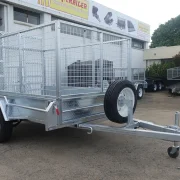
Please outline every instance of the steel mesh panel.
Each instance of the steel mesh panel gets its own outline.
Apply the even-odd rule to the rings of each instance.
[[[177,67],[169,69],[167,71],[167,79],[170,80],[179,80],[180,78],[180,67]]]
[[[74,26],[66,24],[62,23],[64,24],[61,24],[61,38],[66,40],[61,43],[62,50],[61,48],[61,86],[63,89],[67,89],[72,88],[72,93],[74,89],[79,88],[84,89],[91,88],[95,88],[97,83],[97,79],[100,77],[97,77],[97,70],[96,63],[99,58],[100,60],[100,45],[91,45],[97,42],[97,36],[95,36],[96,32],[90,30],[85,28],[79,27]]]
[[[94,87],[101,88],[102,86],[102,80],[107,82],[113,81],[118,78],[121,79],[127,79],[127,73],[122,75],[117,76],[117,67],[121,72],[122,68],[127,68],[127,64],[128,58],[127,54],[128,52],[128,45],[127,41],[121,42],[122,38],[104,33],[103,36],[103,42],[111,41],[110,43],[106,43],[101,46],[100,39],[100,32],[90,31],[84,28],[78,28],[62,24],[61,29],[61,38],[66,40],[61,43],[62,48],[61,53],[61,65],[62,69],[61,70],[62,74],[61,85],[64,89],[68,89],[71,87],[73,93],[73,89],[80,88],[86,89],[87,88],[96,88]],[[102,50],[103,54],[100,54]],[[102,73],[103,77],[100,77]]]
[[[0,81],[0,90],[9,92],[25,94],[34,95],[49,95],[46,90],[48,86],[55,86],[56,76],[53,74],[56,74],[56,66],[55,47],[56,40],[55,31],[52,30],[52,25],[48,25],[18,33],[7,35],[0,37],[0,62],[1,64],[0,75],[4,77],[4,81]],[[51,84],[48,83],[51,82]]]
[[[137,82],[141,81],[145,81],[145,69],[141,68],[133,68],[132,71],[132,81],[136,81]]]

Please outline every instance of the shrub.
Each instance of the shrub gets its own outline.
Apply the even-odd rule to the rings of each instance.
[[[150,66],[146,69],[146,77],[162,77],[166,78],[167,76],[167,69],[169,69],[175,67],[176,67],[175,62],[173,61],[168,62],[159,64],[155,64],[155,63]]]

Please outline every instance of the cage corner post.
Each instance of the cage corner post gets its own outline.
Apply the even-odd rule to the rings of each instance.
[[[132,39],[128,39],[127,44],[127,64],[128,62],[127,67],[127,77],[129,81],[132,81],[132,49],[131,45],[132,43]]]
[[[23,93],[23,58],[22,43],[22,34],[20,33],[18,33],[18,37],[19,51],[19,86],[20,90],[19,88],[20,93]]]
[[[100,68],[101,76],[100,74],[101,80],[101,87],[102,93],[104,91],[103,84],[103,71],[104,67],[103,66],[104,62],[103,57],[103,35],[105,34],[101,33],[100,34]]]
[[[56,43],[55,41],[56,47],[55,49],[56,53],[55,51],[56,57],[56,96],[57,106],[61,114],[62,112],[62,100],[61,93],[62,89],[61,85],[62,81],[61,76],[61,21],[59,20],[55,22],[55,34],[56,32],[55,37],[56,37],[55,39]],[[57,117],[57,125],[60,126],[58,125],[62,124],[62,114],[58,116]]]

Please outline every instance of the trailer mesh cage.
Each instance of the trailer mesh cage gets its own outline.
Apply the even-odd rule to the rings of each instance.
[[[167,80],[180,80],[180,67],[174,67],[176,68],[171,68],[167,70]]]
[[[86,61],[84,62],[78,61],[68,66],[68,86],[73,87],[71,86],[80,87],[91,87],[93,86],[92,81],[93,83],[93,62],[91,61]],[[110,61],[103,60],[103,80],[107,80],[110,81],[113,77],[113,63],[114,62]],[[100,60],[96,60],[95,63],[95,80],[94,82],[96,87],[100,87],[101,86],[100,81],[101,81],[100,74],[100,67],[101,65]]]
[[[99,92],[103,91],[103,82],[107,81],[110,83],[116,79],[126,79],[131,76],[128,70],[128,65],[130,62],[130,39],[119,36],[113,35],[109,33],[78,25],[62,21],[57,21],[46,25],[38,26],[34,28],[16,33],[8,34],[0,37],[0,91],[29,95],[44,96],[58,96],[66,94],[71,94],[95,92]]]

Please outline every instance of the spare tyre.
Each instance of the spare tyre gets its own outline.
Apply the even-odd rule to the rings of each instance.
[[[125,80],[126,81],[116,81],[111,84],[106,92],[104,100],[104,110],[107,117],[110,121],[121,124],[126,123],[127,123],[128,119],[128,106],[126,102],[123,100],[131,100],[133,104],[132,106],[133,108],[133,113],[134,113],[136,108],[137,102],[137,93],[134,85],[129,81]]]

